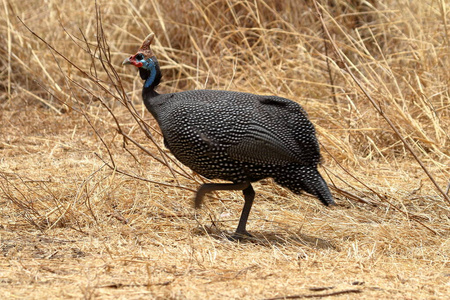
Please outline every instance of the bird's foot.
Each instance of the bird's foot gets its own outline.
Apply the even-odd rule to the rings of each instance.
[[[241,241],[247,238],[252,238],[253,236],[245,230],[246,231],[239,231],[241,232],[236,231],[233,235],[229,236],[229,240],[234,241]]]

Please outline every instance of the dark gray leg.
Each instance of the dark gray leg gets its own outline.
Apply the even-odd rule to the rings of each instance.
[[[238,240],[246,236],[251,236],[246,230],[246,225],[253,202],[255,195],[255,193],[250,183],[251,182],[245,182],[241,183],[207,183],[202,185],[198,190],[195,199],[195,208],[200,208],[203,198],[207,193],[218,190],[243,190],[245,202],[238,225],[236,232],[233,234],[232,239]]]
[[[250,183],[249,186],[245,189],[243,191],[245,202],[244,206],[238,225],[237,229],[234,235],[233,236],[234,239],[239,239],[245,236],[252,236],[246,230],[246,225],[249,215],[253,202],[255,195],[255,193]]]
[[[195,208],[200,208],[204,195],[207,193],[218,190],[243,190],[247,189],[250,185],[250,182],[245,182],[241,183],[207,183],[202,185],[198,190],[195,199]],[[244,194],[245,196],[245,191]]]

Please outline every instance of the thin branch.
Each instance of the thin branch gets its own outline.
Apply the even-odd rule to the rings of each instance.
[[[426,174],[437,189],[443,196],[444,200],[450,204],[450,198],[438,184],[432,175],[425,166],[417,155],[412,147],[406,140],[402,135],[397,127],[384,112],[363,86],[353,73],[351,69],[348,65],[346,61],[345,56],[340,50],[336,44],[329,31],[324,21],[321,9],[324,8],[319,9],[319,5],[316,0],[313,1],[314,5],[320,21],[322,25],[323,29],[326,34],[328,39],[333,47],[335,51],[342,63],[345,69],[352,79],[357,85],[375,109],[385,120],[395,133],[398,137]]]

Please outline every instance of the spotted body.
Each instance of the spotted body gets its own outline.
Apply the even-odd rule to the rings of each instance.
[[[330,191],[317,169],[320,158],[320,152],[314,128],[301,106],[291,100],[275,96],[264,96],[238,92],[211,90],[197,90],[168,94],[159,94],[154,90],[161,78],[159,65],[149,46],[154,36],[149,36],[137,54],[125,60],[123,64],[132,64],[138,67],[141,77],[145,80],[143,92],[144,103],[157,121],[162,131],[167,148],[184,164],[196,172],[210,179],[220,179],[233,182],[229,184],[205,184],[199,190],[196,197],[196,206],[200,204],[205,193],[215,190],[226,189],[243,189],[246,201],[236,235],[249,235],[245,229],[248,216],[253,201],[254,193],[250,183],[270,176],[278,183],[296,193],[305,191],[316,196],[326,205],[335,204]]]

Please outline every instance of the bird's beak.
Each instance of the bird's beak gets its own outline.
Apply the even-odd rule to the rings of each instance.
[[[122,65],[128,65],[133,64],[130,59],[130,57],[126,58],[123,62]]]
[[[122,65],[133,65],[138,68],[142,67],[143,65],[143,63],[141,62],[136,60],[135,55],[134,55],[132,56],[131,56],[127,58],[123,61]]]

